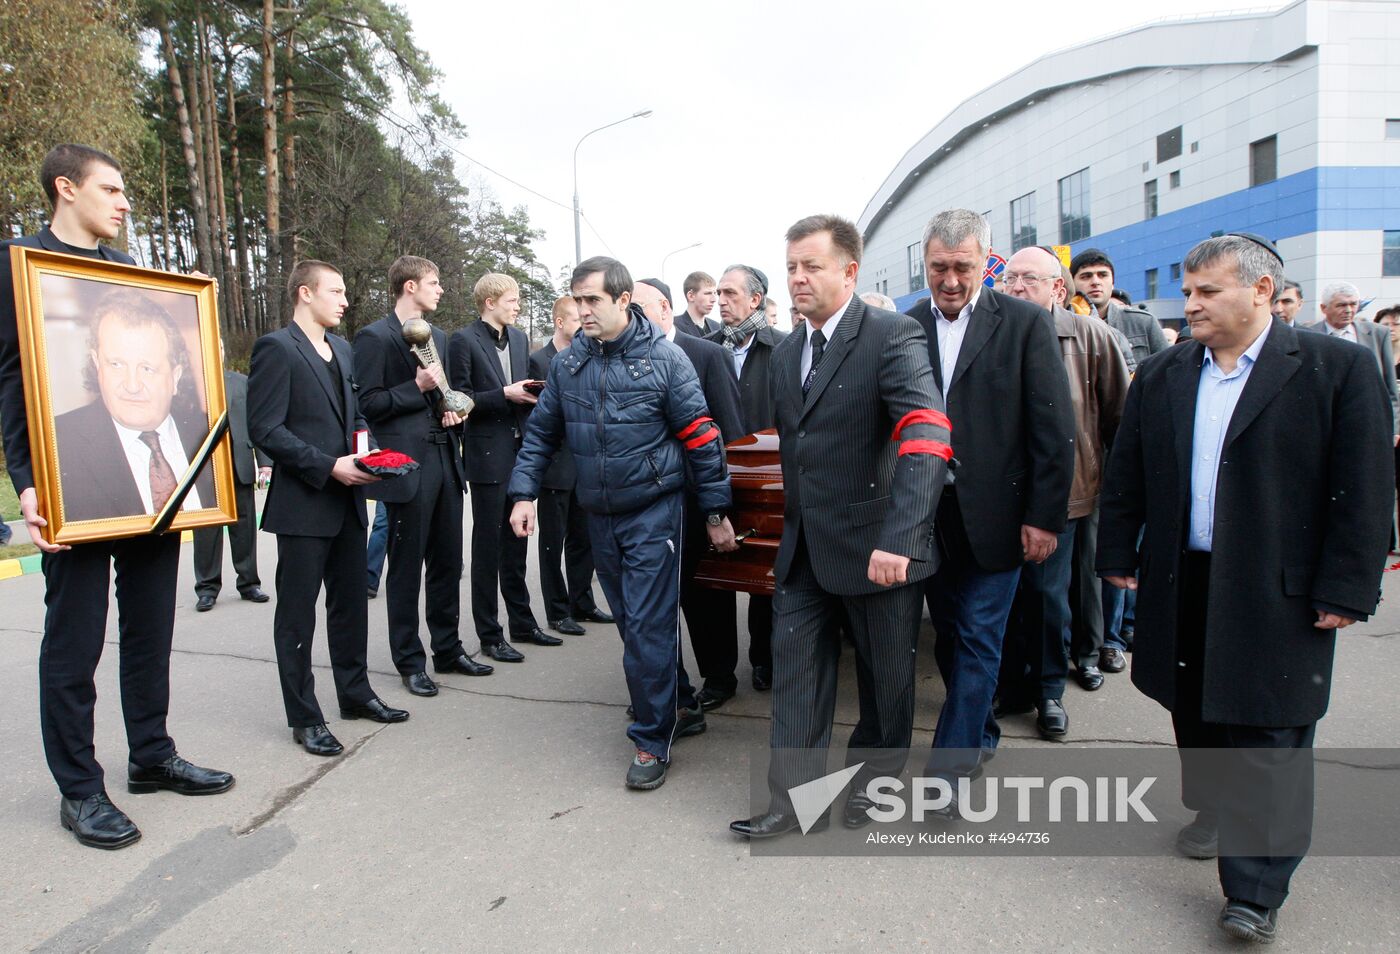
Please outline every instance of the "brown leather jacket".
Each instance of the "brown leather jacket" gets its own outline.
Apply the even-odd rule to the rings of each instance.
[[[1111,329],[1099,320],[1078,315],[1057,305],[1052,312],[1063,362],[1068,376],[1076,423],[1075,467],[1069,500],[1068,519],[1074,519],[1088,515],[1096,506],[1108,453],[1120,422],[1130,378],[1126,361]]]

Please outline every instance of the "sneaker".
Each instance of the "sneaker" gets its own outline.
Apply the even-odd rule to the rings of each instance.
[[[704,733],[707,728],[704,711],[701,705],[697,704],[694,708],[688,709],[682,708],[677,710],[677,721],[675,729],[675,738],[678,739]]]
[[[667,764],[655,756],[639,749],[627,772],[625,781],[626,787],[638,790],[651,790],[659,787],[664,783],[667,768]]]

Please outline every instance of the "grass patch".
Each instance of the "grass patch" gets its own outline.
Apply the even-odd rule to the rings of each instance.
[[[17,559],[41,552],[31,543],[24,543],[5,546],[0,546],[0,560],[13,559]]]
[[[18,499],[8,475],[0,475],[0,518],[9,521],[19,520],[21,515]]]

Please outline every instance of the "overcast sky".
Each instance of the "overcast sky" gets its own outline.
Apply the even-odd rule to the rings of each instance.
[[[578,152],[578,183],[584,217],[582,255],[611,254],[624,262],[636,278],[660,275],[666,253],[700,241],[702,246],[669,256],[664,275],[682,309],[681,279],[696,268],[715,275],[735,261],[765,270],[787,321],[782,235],[792,222],[814,212],[835,212],[854,219],[904,153],[963,100],[1043,54],[1145,23],[1141,5],[1091,0],[954,4],[929,0],[638,2],[623,0],[586,4],[524,0],[489,4],[442,0],[402,0],[418,40],[444,75],[438,88],[468,128],[458,150],[544,196],[535,195],[459,156],[458,169],[466,181],[484,183],[506,207],[525,204],[535,225],[548,233],[536,250],[552,276],[573,261],[572,154],[580,135],[642,109],[655,112],[591,136]],[[1177,16],[1221,8],[1205,0],[1178,0],[1170,10]]]

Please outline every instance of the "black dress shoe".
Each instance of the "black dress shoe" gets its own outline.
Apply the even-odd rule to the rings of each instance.
[[[133,794],[144,794],[164,789],[191,796],[219,794],[234,786],[234,777],[228,772],[213,770],[194,765],[175,754],[155,766],[142,768],[132,764],[128,764],[128,791]]]
[[[308,753],[320,756],[335,756],[343,753],[343,746],[331,733],[325,723],[313,726],[293,728],[293,738],[295,742],[303,746]]]
[[[1104,677],[1098,666],[1079,667],[1076,671],[1076,678],[1080,686],[1086,691],[1095,691],[1103,685]]]
[[[1225,932],[1236,939],[1255,941],[1261,943],[1272,943],[1277,934],[1277,908],[1269,908],[1238,899],[1228,899],[1219,917],[1219,925]]]
[[[60,823],[63,828],[72,832],[77,841],[86,846],[109,850],[121,849],[141,839],[141,833],[128,816],[112,803],[104,791],[82,799],[60,799]]]
[[[1126,668],[1126,660],[1123,654],[1119,649],[1112,647],[1106,647],[1100,651],[1099,667],[1102,671],[1110,673],[1120,673]]]
[[[735,695],[734,687],[722,688],[716,687],[706,684],[696,695],[696,699],[705,711],[710,711],[719,707]]]
[[[455,658],[445,663],[434,662],[434,670],[438,673],[454,673],[472,676],[486,676],[494,673],[494,666],[478,662],[466,653],[461,653]]]
[[[772,685],[772,670],[771,666],[754,666],[752,674],[752,686],[757,691],[767,691],[771,689]]]
[[[1216,858],[1218,854],[1218,822],[1216,814],[1205,812],[1198,812],[1194,820],[1179,831],[1176,840],[1177,850],[1185,857],[1198,860],[1207,860]]]
[[[845,827],[849,829],[858,829],[868,824],[873,820],[867,811],[876,805],[862,786],[858,789],[852,787],[845,804],[842,821]]]
[[[503,640],[499,642],[482,644],[481,653],[499,662],[520,663],[526,658],[507,641]]]
[[[411,715],[408,711],[387,706],[382,700],[376,697],[371,699],[364,703],[341,708],[340,713],[342,718],[347,720],[368,719],[381,723],[397,723],[407,721]]]
[[[241,599],[256,603],[266,603],[270,601],[270,596],[263,591],[258,587],[254,587],[241,594]]]
[[[567,616],[558,620],[554,620],[549,623],[550,627],[556,631],[565,635],[570,635],[574,636],[587,634],[585,628],[571,617]]]
[[[750,839],[775,837],[795,831],[801,831],[797,816],[772,812],[750,818],[737,820],[731,823],[729,827],[731,832]],[[829,815],[824,814],[812,826],[808,833],[823,832],[829,827],[830,821]]]
[[[1042,700],[1038,708],[1038,715],[1036,721],[1036,726],[1042,737],[1048,740],[1061,740],[1067,733],[1069,719],[1061,701],[1057,699]]]
[[[212,610],[216,601],[215,596],[199,596],[195,608],[197,612],[206,612]]]
[[[369,587],[367,589],[367,599],[372,600],[377,598],[378,592],[377,588]]]
[[[615,619],[613,615],[596,607],[594,609],[585,612],[573,614],[573,618],[580,622],[591,622],[603,624],[615,624]]]
[[[550,647],[563,645],[563,640],[545,633],[542,629],[536,627],[526,634],[512,634],[511,638],[517,642],[531,643],[536,645]]]
[[[411,694],[423,697],[432,697],[438,694],[438,687],[425,671],[415,672],[401,676],[402,682]]]

